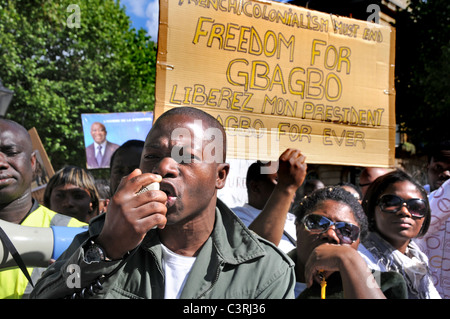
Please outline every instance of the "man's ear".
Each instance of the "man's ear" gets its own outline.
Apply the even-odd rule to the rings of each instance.
[[[225,185],[227,176],[228,176],[230,166],[226,163],[222,163],[217,165],[217,172],[216,185],[216,189],[222,189]]]

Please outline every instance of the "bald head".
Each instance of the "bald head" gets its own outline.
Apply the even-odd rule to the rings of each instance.
[[[31,192],[30,188],[36,161],[36,157],[32,149],[32,144],[30,136],[27,130],[19,124],[11,120],[0,119],[0,212],[1,210],[1,205],[7,205],[14,201],[27,196],[30,196]]]
[[[21,125],[14,121],[6,119],[1,119],[0,117],[0,132],[5,132],[5,136],[9,133],[9,134],[18,135],[15,139],[20,139],[23,144],[21,145],[25,148],[29,149],[30,153],[32,150],[32,145],[31,138],[27,130]],[[4,137],[0,140],[0,144],[2,142],[5,137]]]
[[[182,135],[183,133],[180,123],[176,124],[173,121],[174,117],[183,122],[189,121],[193,123],[201,124],[204,132],[196,131],[200,134],[195,134],[195,138],[202,138],[203,144],[210,143],[210,147],[205,147],[206,152],[213,151],[213,153],[207,154],[203,154],[207,157],[209,156],[211,161],[214,161],[220,163],[225,163],[226,159],[226,134],[224,129],[218,120],[209,114],[199,109],[191,107],[175,107],[164,113],[157,119],[153,126],[155,128],[168,125],[173,127],[171,135],[176,138],[176,135]],[[148,139],[145,143],[149,143]],[[207,160],[209,158],[203,158]],[[152,130],[148,133],[150,134]]]

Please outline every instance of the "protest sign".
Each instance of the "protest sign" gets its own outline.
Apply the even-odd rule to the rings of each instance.
[[[226,128],[228,141],[227,156],[234,158],[270,160],[276,159],[286,147],[298,148],[306,155],[308,163],[391,167],[394,163],[395,139],[395,94],[394,83],[395,29],[369,22],[336,16],[291,5],[267,1],[197,0],[161,1],[157,64],[155,118],[170,108],[184,106],[197,107],[216,117]]]
[[[36,157],[36,161],[34,170],[32,184],[31,182],[32,197],[36,199],[39,203],[43,204],[43,198],[46,186],[49,180],[55,173],[52,165],[46,151],[44,147],[37,131],[35,127],[28,130],[32,143],[33,152],[35,153]]]

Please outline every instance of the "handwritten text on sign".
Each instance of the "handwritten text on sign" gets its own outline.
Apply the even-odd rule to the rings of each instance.
[[[266,159],[275,158],[287,147],[300,148],[308,157],[308,162],[359,165],[389,166],[394,158],[392,144],[395,122],[393,107],[393,29],[362,21],[344,18],[279,3],[263,3],[251,1],[162,1],[158,59],[156,116],[170,108],[178,106],[193,106],[203,109],[217,118],[227,129],[229,143],[228,154],[233,157]]]

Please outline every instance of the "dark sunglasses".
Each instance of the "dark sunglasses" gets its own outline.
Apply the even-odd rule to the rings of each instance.
[[[302,222],[307,230],[312,233],[316,234],[320,234],[326,232],[331,226],[335,225],[335,232],[337,236],[340,240],[341,244],[351,244],[359,238],[360,232],[360,228],[357,226],[347,222],[334,222],[323,216],[315,214],[310,214],[305,216],[302,220]]]
[[[383,212],[388,213],[397,213],[401,208],[405,206],[413,217],[419,218],[423,218],[426,214],[427,210],[427,206],[425,201],[421,199],[416,198],[405,200],[399,196],[390,194],[385,194],[378,200],[377,204]]]

